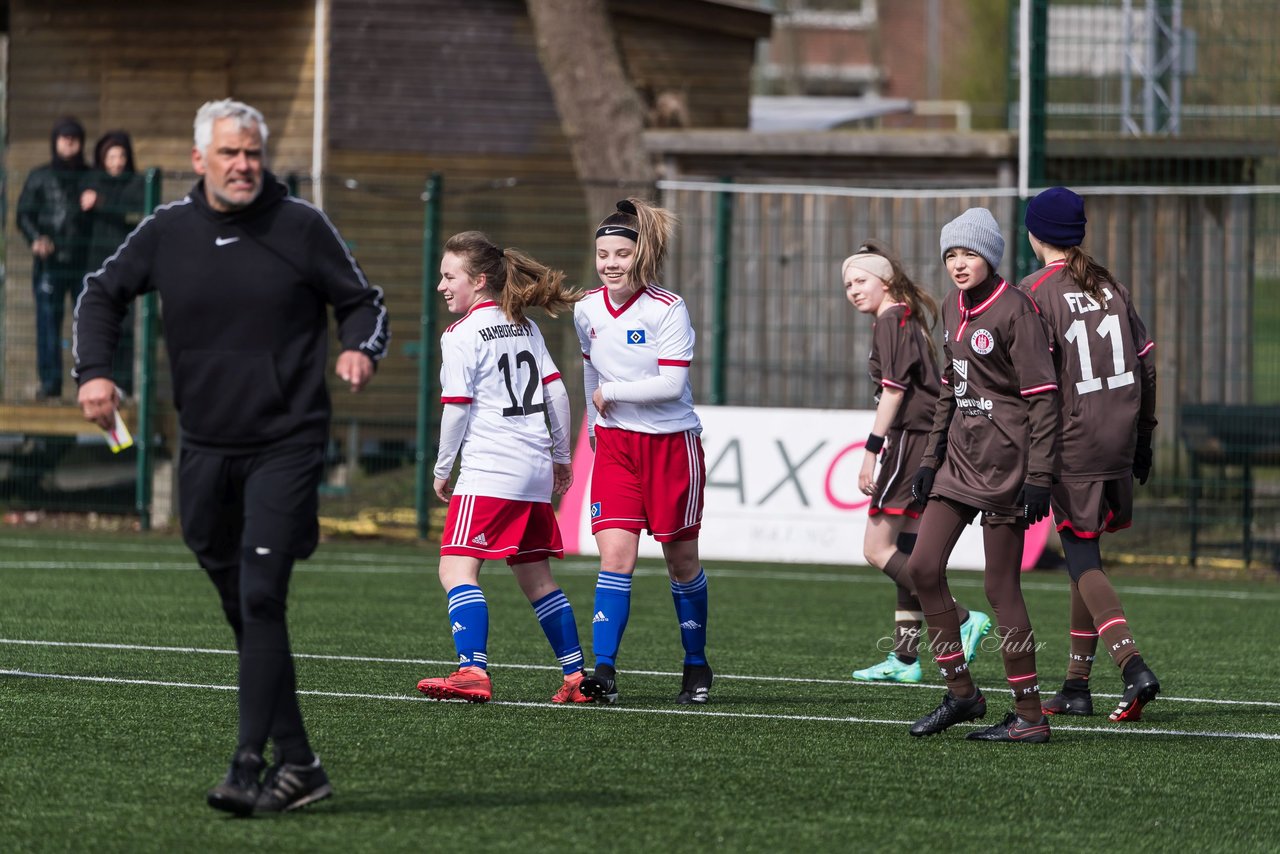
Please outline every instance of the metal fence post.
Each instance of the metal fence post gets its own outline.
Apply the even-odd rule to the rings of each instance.
[[[423,262],[421,296],[417,424],[415,457],[416,465],[416,484],[415,493],[417,537],[424,540],[429,534],[429,505],[434,477],[430,473],[434,461],[429,455],[431,433],[429,420],[434,378],[434,334],[437,304],[434,283],[440,260],[438,250],[441,196],[443,180],[440,173],[433,173],[427,181],[423,197],[425,203],[422,252]]]
[[[712,334],[711,401],[712,405],[723,405],[726,400],[725,382],[726,378],[727,344],[728,325],[727,320],[732,227],[733,194],[722,190],[718,195],[715,237]],[[732,179],[727,177],[720,180],[727,185]]]
[[[1029,4],[1030,21],[1029,30],[1030,42],[1028,69],[1030,92],[1026,121],[1023,125],[1027,133],[1027,174],[1029,186],[1042,187],[1046,181],[1045,154],[1048,27],[1048,0],[1021,0]],[[1025,212],[1030,196],[1019,198],[1015,207],[1016,215],[1013,232],[1016,243],[1014,257],[1014,282],[1036,271],[1039,265],[1029,242],[1025,225]]]
[[[151,529],[152,482],[153,459],[152,454],[153,437],[152,414],[154,402],[155,326],[157,295],[153,290],[142,297],[140,312],[140,349],[141,357],[138,402],[138,419],[135,440],[137,450],[135,496],[135,508],[139,515],[141,530],[146,531]],[[159,204],[162,180],[160,170],[154,167],[147,170],[145,181],[144,210],[149,215]]]

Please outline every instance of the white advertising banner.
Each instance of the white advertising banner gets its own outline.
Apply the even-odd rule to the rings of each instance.
[[[705,559],[775,562],[864,565],[862,545],[870,498],[858,492],[857,477],[863,458],[865,440],[873,424],[874,411],[783,409],[699,406],[707,471],[706,500],[699,550]],[[574,459],[575,483],[560,505],[561,525],[567,552],[597,554],[590,527],[588,494],[592,454],[584,429]],[[984,563],[981,533],[976,520],[962,535],[948,563],[951,568],[981,569]],[[1029,530],[1023,568],[1034,565],[1045,545],[1050,523],[1046,520]],[[642,556],[661,557],[661,547],[647,535],[641,537]]]

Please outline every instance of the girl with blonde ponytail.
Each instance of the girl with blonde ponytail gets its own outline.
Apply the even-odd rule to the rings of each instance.
[[[910,279],[887,246],[869,239],[842,263],[841,272],[846,298],[859,312],[874,316],[872,346],[867,368],[877,389],[875,421],[866,442],[858,488],[871,498],[864,538],[864,558],[893,581],[897,590],[893,637],[880,648],[889,654],[883,661],[853,672],[854,680],[917,683],[923,678],[918,649],[924,613],[905,569],[917,537],[923,505],[911,494],[911,479],[925,449],[940,388],[940,377],[931,330],[937,315],[937,304]],[[975,656],[981,639],[991,628],[989,615],[970,611],[956,603],[967,660]]]

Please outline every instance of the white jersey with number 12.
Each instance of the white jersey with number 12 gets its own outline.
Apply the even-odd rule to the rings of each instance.
[[[551,442],[546,423],[545,384],[561,378],[537,326],[528,320],[522,325],[512,324],[494,301],[479,302],[440,337],[443,360],[441,371],[442,403],[470,404],[469,418],[461,450],[462,463],[454,494],[490,496],[522,501],[549,502],[552,494]]]

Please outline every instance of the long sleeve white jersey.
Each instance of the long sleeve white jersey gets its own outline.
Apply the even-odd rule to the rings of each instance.
[[[612,402],[607,416],[600,418],[588,400],[588,418],[598,426],[652,434],[669,434],[687,431],[701,432],[701,423],[694,409],[688,370],[694,355],[695,335],[684,301],[678,295],[653,285],[641,288],[622,306],[612,306],[605,288],[595,289],[575,305],[574,323],[586,365],[588,396],[593,386],[589,379],[594,371],[605,399]],[[662,377],[669,383],[664,391]]]
[[[550,502],[553,487],[552,442],[546,424],[547,399],[544,387],[561,379],[537,326],[527,319],[523,325],[512,324],[495,302],[488,300],[475,304],[466,315],[448,327],[442,335],[441,403],[468,405],[468,419],[461,447],[461,470],[453,491],[457,494],[479,495],[523,501]],[[435,469],[436,477],[448,477],[455,453],[442,442]]]

